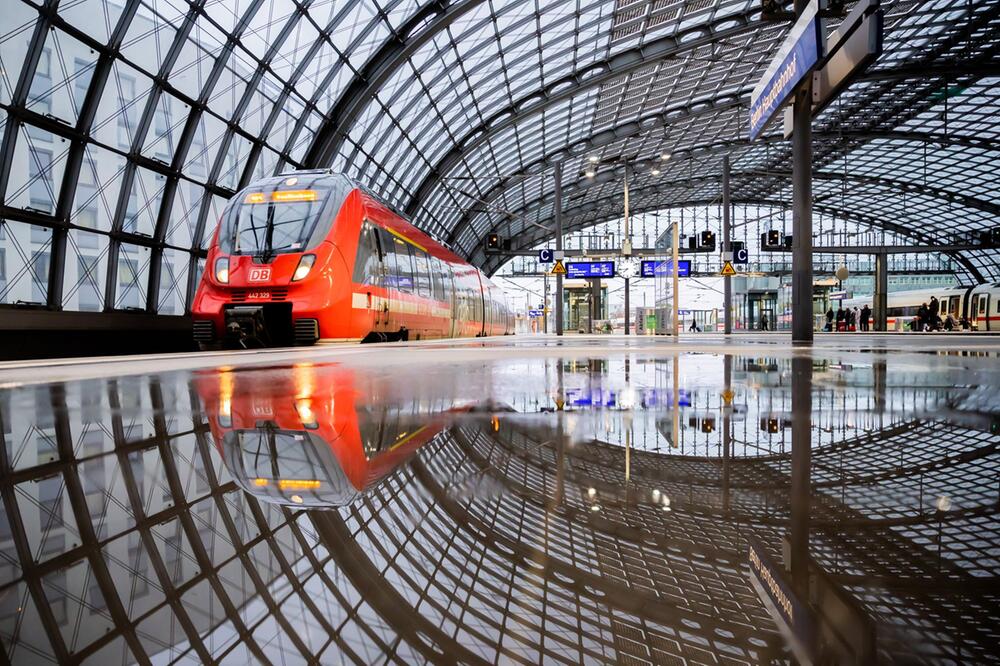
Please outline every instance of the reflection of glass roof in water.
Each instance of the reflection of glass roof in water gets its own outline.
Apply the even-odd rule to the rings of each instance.
[[[373,663],[392,655],[400,661],[539,662],[563,663],[734,659],[754,664],[788,655],[747,578],[747,538],[754,535],[776,557],[795,501],[808,501],[811,557],[876,619],[881,660],[909,663],[987,662],[997,641],[1000,531],[995,497],[1000,407],[989,398],[1000,386],[995,359],[937,355],[910,357],[854,352],[825,357],[680,355],[649,349],[639,352],[541,353],[531,367],[484,349],[446,364],[406,350],[381,350],[375,368],[352,355],[337,365],[253,368],[76,381],[0,390],[0,559],[0,637],[9,662],[84,660],[103,663],[177,659]],[[225,424],[266,414],[287,434],[264,466],[279,471],[269,481],[330,478],[329,466],[390,462],[362,475],[374,482],[339,509],[271,502],[243,489],[215,436]],[[811,396],[811,497],[794,499],[791,435],[803,394]],[[675,394],[681,403],[678,446],[671,447]],[[280,376],[294,377],[294,393],[281,394]],[[309,411],[295,411],[292,401],[312,397]],[[723,395],[728,375],[732,411]]]
[[[399,0],[206,2],[95,0],[49,4],[6,0],[0,48],[0,189],[4,203],[0,242],[8,263],[0,303],[31,302],[85,312],[136,308],[181,315],[190,302],[208,240],[225,200],[251,180],[298,167],[331,167],[364,183],[477,264],[498,268],[481,250],[485,235],[497,230],[528,249],[551,234],[553,165],[565,165],[565,228],[572,230],[619,217],[622,170],[606,169],[591,181],[582,176],[588,157],[666,161],[661,174],[633,173],[630,210],[635,214],[685,205],[706,210],[718,205],[722,155],[732,158],[733,203],[751,217],[789,208],[789,147],[777,124],[756,144],[746,141],[746,99],[786,32],[785,23],[760,21],[758,0],[712,0],[689,2],[582,0],[416,2]],[[885,1],[884,53],[867,74],[818,116],[813,126],[816,231],[835,243],[946,243],[997,225],[998,191],[992,168],[997,158],[996,10],[990,0]],[[965,280],[1000,278],[996,248],[962,250],[956,269]]]

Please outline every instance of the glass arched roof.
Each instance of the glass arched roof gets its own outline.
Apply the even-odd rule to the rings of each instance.
[[[747,98],[788,26],[761,20],[757,0],[517,0],[436,2],[263,0],[2,0],[5,20],[0,37],[0,304],[32,304],[67,310],[137,310],[182,315],[198,280],[205,243],[227,197],[254,178],[300,167],[331,166],[367,184],[461,254],[492,271],[500,265],[480,252],[484,235],[497,229],[527,249],[551,234],[553,164],[564,164],[565,222],[568,230],[613,218],[620,206],[621,169],[586,179],[583,173],[588,156],[662,164],[661,174],[635,173],[631,206],[637,212],[718,201],[722,157],[730,155],[734,204],[788,206],[790,148],[777,128],[753,145],[746,138]],[[996,227],[1000,201],[994,166],[998,157],[997,51],[1000,17],[992,0],[942,0],[935,2],[885,2],[885,50],[877,64],[814,122],[816,211],[822,214],[900,233],[921,244],[954,244],[968,233]],[[963,278],[980,280],[1000,278],[1000,250],[985,248],[960,253]]]

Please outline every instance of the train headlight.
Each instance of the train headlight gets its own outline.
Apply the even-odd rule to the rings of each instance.
[[[216,259],[214,267],[214,274],[217,281],[223,284],[229,284],[229,257],[223,257]]]
[[[231,399],[225,398],[220,401],[218,416],[219,426],[223,428],[232,428],[231,407]]]
[[[311,400],[307,399],[303,399],[296,401],[295,405],[300,421],[306,429],[314,429],[318,428],[318,423],[311,404]]]
[[[296,269],[292,277],[293,282],[301,280],[308,276],[315,261],[315,255],[307,254],[302,256]]]

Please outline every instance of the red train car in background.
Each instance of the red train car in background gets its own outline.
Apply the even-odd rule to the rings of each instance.
[[[239,192],[229,201],[211,243],[204,272],[192,306],[195,341],[205,348],[223,345],[240,347],[312,344],[318,341],[386,341],[513,334],[514,322],[501,290],[482,273],[392,210],[389,206],[342,174],[318,170],[296,172],[258,181]]]

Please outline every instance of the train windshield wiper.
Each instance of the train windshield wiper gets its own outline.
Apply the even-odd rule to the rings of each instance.
[[[264,242],[264,246],[261,250],[255,257],[262,263],[270,263],[274,258],[276,254],[273,247],[274,217],[274,207],[271,203],[267,208],[267,215]]]

